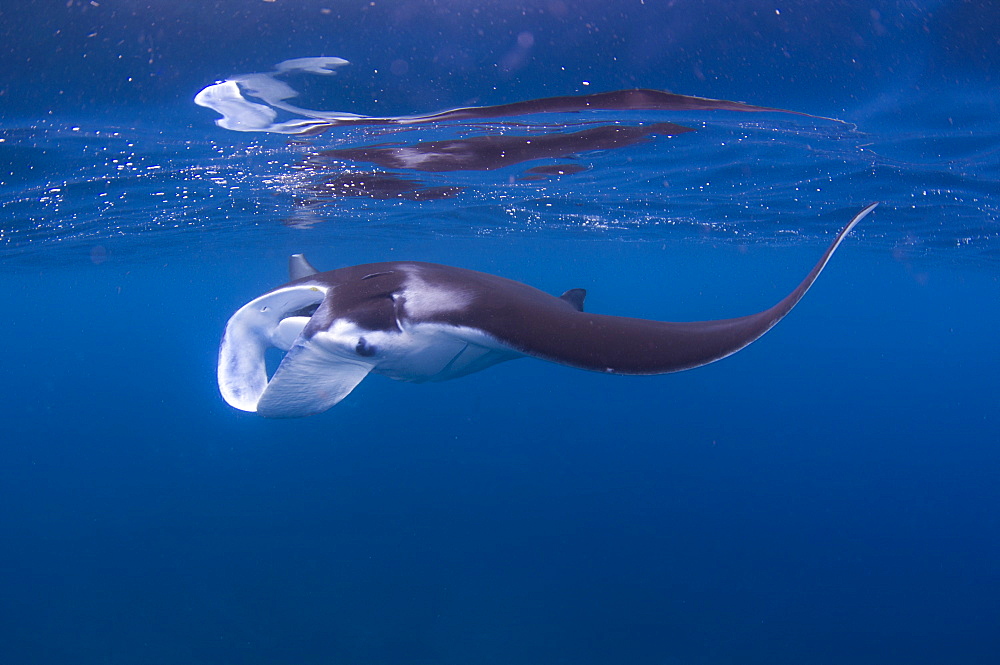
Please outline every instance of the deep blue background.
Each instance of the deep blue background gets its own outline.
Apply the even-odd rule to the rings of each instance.
[[[490,238],[379,237],[305,248],[282,237],[265,255],[237,246],[221,251],[208,232],[185,247],[157,245],[155,234],[97,265],[82,251],[66,265],[31,256],[3,266],[0,482],[0,663],[78,664],[481,663],[817,664],[991,664],[1000,657],[1000,345],[1000,286],[995,263],[963,264],[945,249],[920,258],[849,239],[801,306],[759,343],[716,365],[666,377],[613,378],[522,359],[449,384],[413,386],[372,377],[334,411],[311,419],[274,422],[233,411],[218,398],[214,373],[219,333],[235,308],[284,280],[284,256],[305,249],[320,268],[403,257],[462,265],[519,279],[551,292],[585,286],[591,311],[677,320],[734,316],[766,307],[792,287],[821,252],[821,245],[786,246],[569,240],[557,233]],[[0,103],[4,119],[72,116],[99,124],[184,106],[205,83],[242,71],[263,71],[287,56],[341,55],[356,63],[339,98],[315,106],[406,113],[475,101],[495,103],[530,97],[637,85],[832,114],[901,97],[922,99],[899,122],[907,134],[965,112],[948,104],[996,90],[998,16],[994,3],[790,3],[779,8],[766,2],[630,3],[207,3],[195,8],[164,2],[24,3],[0,8]],[[893,224],[891,201],[864,224]],[[529,54],[517,52],[517,36],[528,31],[534,41]],[[984,159],[996,161],[996,146],[975,146]]]
[[[0,566],[4,576],[0,616],[6,662],[77,663],[474,662],[991,663],[998,650],[998,491],[996,303],[1000,286],[991,274],[936,265],[878,264],[871,253],[849,243],[799,309],[761,342],[718,365],[667,377],[629,379],[594,375],[523,359],[449,384],[416,386],[369,378],[345,404],[319,418],[271,422],[231,411],[215,394],[213,365],[216,336],[243,291],[255,293],[281,278],[280,264],[248,278],[244,261],[102,266],[9,276],[5,308],[19,312],[4,334],[7,348]],[[804,248],[664,250],[648,245],[548,242],[521,248],[489,241],[446,241],[398,247],[408,254],[495,270],[495,262],[469,256],[499,254],[509,274],[555,291],[574,284],[590,287],[592,310],[678,318],[723,316],[766,304],[816,255]],[[366,261],[378,247],[343,246],[335,254],[345,262]],[[544,260],[566,255],[563,267]]]

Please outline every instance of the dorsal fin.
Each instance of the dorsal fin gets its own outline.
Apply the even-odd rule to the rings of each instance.
[[[567,291],[560,296],[561,299],[572,305],[577,311],[584,312],[584,301],[587,293],[585,289],[575,288]]]
[[[295,280],[315,274],[320,272],[310,264],[303,254],[292,254],[289,260],[289,272],[291,280]]]

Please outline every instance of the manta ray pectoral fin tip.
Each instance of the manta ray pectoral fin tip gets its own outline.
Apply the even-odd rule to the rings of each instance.
[[[877,207],[880,203],[878,200],[867,205],[853,217],[853,219],[846,225],[842,231],[838,234],[840,238],[846,237],[854,228],[862,220]]]
[[[310,264],[305,255],[300,253],[291,255],[289,259],[289,274],[291,280],[295,280],[310,276],[320,271]]]

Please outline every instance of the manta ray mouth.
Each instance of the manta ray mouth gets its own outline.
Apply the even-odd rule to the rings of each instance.
[[[295,317],[303,317],[310,318],[318,308],[321,303],[317,302],[306,306],[293,312],[288,313],[283,316],[282,320]]]
[[[270,348],[277,348],[287,352],[295,346],[311,317],[326,296],[327,288],[315,285],[297,285],[276,290],[249,302],[241,308],[229,319],[220,347],[218,367],[218,380],[221,394],[227,403],[240,410],[252,412],[258,411],[258,404],[268,388],[269,381],[266,367],[265,352]]]
[[[218,367],[218,381],[221,393],[226,402],[235,408],[273,418],[301,417],[325,411],[349,394],[374,366],[362,352],[346,356],[315,342],[306,329],[311,319],[326,297],[327,287],[316,285],[295,285],[273,291],[244,305],[228,321],[220,348]],[[286,353],[272,376],[268,377],[265,353],[272,348],[281,349]]]

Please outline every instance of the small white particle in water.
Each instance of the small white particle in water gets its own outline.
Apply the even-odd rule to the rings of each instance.
[[[591,85],[589,81],[584,81],[583,80],[582,85],[587,86]]]

